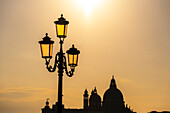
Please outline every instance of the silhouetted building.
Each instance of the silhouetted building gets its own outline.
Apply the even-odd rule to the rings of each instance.
[[[149,112],[147,113],[170,113],[170,111],[164,111],[160,112],[154,111]]]
[[[134,110],[129,109],[131,108],[126,105],[124,105],[125,101],[124,103],[123,95],[119,89],[117,88],[115,79],[112,77],[110,84],[109,90],[108,88],[104,94],[103,98],[103,102],[102,103],[101,98],[97,93],[97,91],[96,86],[91,92],[90,98],[87,89],[85,89],[83,96],[83,109],[68,109],[64,108],[64,104],[63,107],[63,113],[137,113],[132,111]],[[46,105],[43,109],[42,107],[42,113],[57,113],[57,101],[52,107],[52,108],[49,107],[49,103],[47,99]]]

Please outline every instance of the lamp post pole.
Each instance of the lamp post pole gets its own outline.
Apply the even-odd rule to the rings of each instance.
[[[63,41],[60,40],[60,49],[59,60],[58,73],[58,80],[59,78],[58,83],[58,104],[57,113],[62,113],[62,83],[63,71],[64,73],[63,68],[63,52],[62,47]]]
[[[41,49],[42,57],[43,58],[45,58],[46,63],[46,67],[49,72],[54,72],[58,66],[58,100],[57,109],[57,113],[62,113],[62,80],[64,71],[65,69],[65,72],[68,77],[72,77],[76,66],[77,66],[78,60],[78,56],[80,53],[80,51],[72,45],[72,48],[71,48],[65,52],[68,54],[68,65],[70,66],[71,70],[72,71],[68,71],[67,68],[67,63],[65,54],[62,47],[64,42],[64,38],[66,38],[67,32],[67,26],[69,22],[65,20],[65,17],[64,19],[62,14],[58,21],[53,22],[56,24],[57,38],[58,36],[60,40],[59,45],[60,43],[60,49],[58,53],[56,54],[55,58],[55,62],[53,67],[50,65],[49,64],[52,57],[52,52],[54,40],[53,42],[50,37],[49,38],[47,32],[46,35],[43,39],[42,41],[39,41]]]

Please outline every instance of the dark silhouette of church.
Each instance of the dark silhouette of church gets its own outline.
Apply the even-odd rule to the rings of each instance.
[[[64,104],[63,107],[63,113],[137,113],[132,111],[127,105],[125,107],[123,96],[121,92],[117,87],[116,82],[113,75],[111,80],[109,88],[106,90],[103,97],[103,101],[101,101],[101,97],[97,94],[97,91],[96,86],[92,91],[90,97],[89,96],[87,89],[85,89],[83,97],[84,97],[83,100],[84,102],[83,109],[70,109],[64,108]],[[57,113],[57,102],[50,108],[48,100],[46,101],[46,105],[43,109],[42,107],[42,113]]]

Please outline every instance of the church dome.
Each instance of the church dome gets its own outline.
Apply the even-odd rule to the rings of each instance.
[[[117,99],[122,100],[123,100],[123,96],[120,90],[115,88],[108,88],[110,89],[106,90],[105,94],[104,92],[103,100],[119,100]]]
[[[119,111],[124,108],[124,104],[123,95],[119,89],[117,89],[116,83],[114,77],[113,77],[110,84],[110,88],[106,90],[105,94],[104,92],[103,101],[103,106],[106,112],[106,113],[110,113],[112,111]]]
[[[89,99],[90,108],[93,109],[99,109],[101,106],[101,98],[97,93],[96,86],[94,90],[92,90],[91,95]]]
[[[123,96],[120,90],[118,89],[117,88],[116,83],[114,77],[113,75],[113,77],[110,84],[110,88],[106,90],[105,94],[104,92],[103,100],[122,100],[123,102]]]
[[[92,94],[90,97],[90,101],[101,102],[101,97],[96,93]]]

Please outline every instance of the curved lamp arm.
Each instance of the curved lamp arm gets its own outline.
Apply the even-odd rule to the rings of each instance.
[[[47,58],[45,58],[46,62],[45,65],[46,63],[46,68],[47,68],[49,72],[53,72],[57,69],[55,68],[58,67],[58,52],[55,57],[55,61],[54,66],[53,68],[50,64],[49,66],[50,60],[51,59],[47,60]]]
[[[67,67],[66,57],[64,56],[63,55],[64,59],[64,63],[63,61],[64,65],[64,68],[66,73],[68,77],[72,77],[74,73],[74,69],[70,69],[72,70],[68,72]]]

